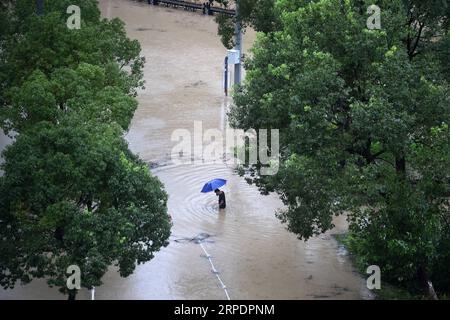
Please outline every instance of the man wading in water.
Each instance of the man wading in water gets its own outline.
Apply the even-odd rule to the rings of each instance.
[[[219,196],[219,201],[218,199],[219,204],[219,208],[221,209],[225,209],[226,208],[226,204],[225,193],[222,191],[218,189],[214,189],[216,190],[214,191],[217,196]]]

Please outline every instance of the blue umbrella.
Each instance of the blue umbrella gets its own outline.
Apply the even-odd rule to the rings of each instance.
[[[210,192],[225,185],[227,181],[224,179],[213,179],[205,184],[202,189],[201,192],[204,193]]]

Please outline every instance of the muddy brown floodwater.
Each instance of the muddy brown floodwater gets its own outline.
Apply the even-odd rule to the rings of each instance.
[[[216,34],[217,26],[211,17],[179,9],[152,6],[144,2],[121,0],[99,0],[104,18],[120,17],[126,24],[128,35],[140,42],[147,61],[145,68],[146,89],[139,93],[139,106],[127,137],[131,149],[147,162],[157,164],[153,171],[163,182],[169,195],[168,207],[174,223],[170,244],[157,253],[153,260],[137,267],[134,273],[127,278],[121,278],[113,266],[103,278],[104,285],[95,289],[95,299],[226,299],[225,294],[200,245],[194,242],[179,242],[175,240],[206,233],[212,236],[202,243],[209,254],[232,299],[358,299],[371,297],[365,286],[365,281],[352,266],[346,252],[330,235],[345,229],[345,219],[336,219],[337,229],[305,242],[301,241],[287,231],[275,216],[275,211],[283,205],[276,195],[264,196],[234,173],[233,168],[223,163],[213,163],[175,166],[170,164],[170,151],[176,143],[171,141],[171,134],[176,129],[183,128],[193,131],[194,121],[202,121],[204,130],[211,128],[223,130],[226,126],[225,108],[230,102],[224,98],[222,86],[222,72],[225,50]],[[0,299],[65,299],[55,288],[48,288],[43,280],[35,280],[30,285],[0,292]],[[216,177],[225,178],[228,182],[224,189],[228,205],[225,212],[218,212],[217,199],[213,193],[203,194],[199,192],[204,182]],[[244,47],[248,49],[256,36],[250,31],[245,34]],[[90,293],[83,289],[77,299],[90,299]]]

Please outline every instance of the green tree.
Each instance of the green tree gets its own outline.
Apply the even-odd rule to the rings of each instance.
[[[448,66],[443,57],[449,54],[448,20],[450,7],[446,1],[374,1],[381,9],[381,30],[366,29],[367,7],[374,2],[328,0],[297,2],[278,0],[273,7],[279,18],[280,29],[268,32],[261,32],[246,64],[247,76],[243,86],[237,89],[230,115],[231,124],[239,129],[280,128],[280,169],[274,177],[258,175],[259,166],[248,167],[249,181],[256,183],[264,193],[274,191],[279,193],[287,208],[277,215],[302,240],[333,228],[332,217],[347,212],[350,223],[350,248],[361,257],[361,265],[379,264],[385,279],[402,283],[419,282],[431,298],[436,296],[431,280],[450,277],[435,272],[450,261],[439,249],[448,247],[449,195],[449,133],[448,126],[450,115]]]
[[[28,128],[32,127],[40,121],[50,121],[56,124],[64,116],[71,113],[75,113],[88,119],[96,119],[101,122],[106,121],[119,123],[124,130],[128,130],[132,117],[137,106],[137,101],[127,93],[129,87],[123,80],[117,65],[113,64],[103,67],[92,65],[85,63],[81,63],[74,69],[66,67],[57,69],[47,76],[40,70],[35,71],[18,87],[12,87],[8,92],[10,105],[3,107],[3,115],[6,120],[3,127],[7,133],[12,130],[21,133]]]
[[[34,278],[46,278],[50,286],[56,286],[74,300],[77,290],[67,291],[66,284],[68,265],[78,265],[81,270],[81,285],[86,288],[101,285],[101,279],[110,265],[117,265],[121,276],[126,277],[134,271],[136,264],[148,262],[160,248],[167,245],[171,224],[167,211],[167,196],[160,181],[152,176],[147,165],[130,152],[123,136],[128,129],[137,105],[135,97],[137,88],[143,86],[142,71],[144,60],[140,55],[140,43],[126,37],[123,23],[117,19],[111,21],[101,20],[96,0],[45,1],[45,14],[39,17],[34,14],[35,7],[25,0],[16,0],[0,13],[9,32],[0,32],[0,117],[2,129],[15,137],[15,142],[4,151],[3,175],[0,179],[0,284],[5,288],[13,288],[17,282],[28,283]],[[72,4],[80,5],[82,14],[81,30],[69,30],[66,26],[66,7]]]
[[[108,81],[115,81],[125,92],[135,95],[137,88],[143,85],[142,78],[142,67],[145,60],[140,55],[140,46],[137,40],[131,40],[127,38],[123,22],[118,19],[108,20],[100,20],[100,13],[97,7],[97,2],[92,0],[77,0],[45,1],[45,14],[41,16],[34,15],[35,7],[26,0],[17,0],[10,10],[4,13],[8,18],[8,33],[0,36],[0,103],[4,106],[10,106],[8,90],[13,87],[18,87],[38,69],[48,76],[59,68],[77,68],[79,64],[84,63],[103,67],[109,72],[114,72],[113,76],[108,73]],[[82,23],[80,29],[69,30],[66,25],[68,15],[65,11],[69,5],[78,5],[81,10]],[[122,78],[119,85],[118,78]]]
[[[241,21],[243,28],[250,27],[254,28],[256,31],[265,32],[265,33],[277,30],[280,26],[279,16],[275,7],[275,0],[237,0],[233,1],[225,0],[216,0],[215,2],[227,8],[234,8],[237,2],[239,5],[239,10],[238,15],[234,17],[224,14],[218,14],[215,19],[218,25],[218,34],[221,38],[222,43],[226,48],[231,49],[234,45],[235,22],[237,20]]]
[[[0,179],[1,220],[0,227],[1,240],[0,251],[0,284],[6,288],[13,288],[17,280],[27,284],[34,278],[46,278],[49,284],[58,286],[65,293],[66,270],[69,265],[78,265],[81,270],[81,285],[86,288],[102,285],[101,279],[110,265],[118,265],[121,276],[128,276],[133,272],[136,263],[143,263],[153,258],[154,252],[166,245],[170,232],[170,224],[166,207],[167,197],[159,180],[151,175],[147,165],[129,152],[120,127],[106,123],[86,122],[81,119],[63,119],[58,126],[42,121],[25,134],[20,134],[14,144],[8,147],[4,153],[5,163],[1,166],[5,173]],[[70,292],[72,297],[77,292]]]

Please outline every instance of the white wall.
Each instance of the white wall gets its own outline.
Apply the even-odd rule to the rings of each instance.
[[[12,139],[11,139],[4,134],[3,130],[0,129],[0,154],[7,145],[11,143]],[[3,161],[3,159],[0,155],[0,165]],[[4,174],[3,173],[0,169],[0,175]]]

